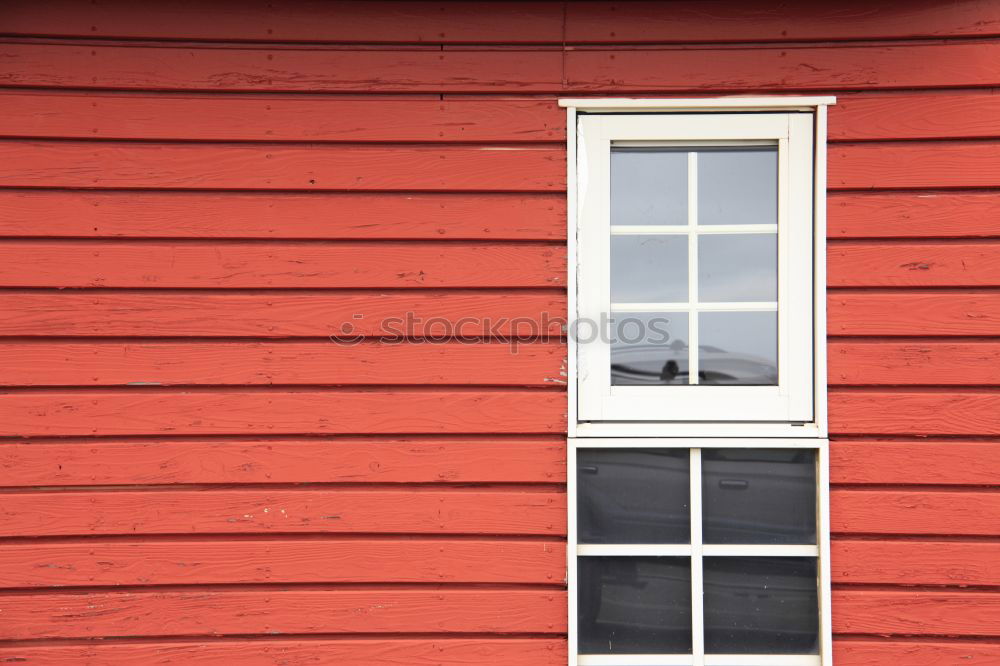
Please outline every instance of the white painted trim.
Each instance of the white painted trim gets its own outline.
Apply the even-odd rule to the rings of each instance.
[[[780,96],[754,97],[729,96],[727,97],[703,98],[566,98],[558,101],[560,107],[572,108],[578,111],[598,111],[603,112],[626,111],[662,111],[666,112],[687,111],[709,112],[713,110],[729,111],[742,110],[812,110],[836,103],[836,96]]]
[[[716,655],[706,655],[705,666],[759,666],[763,664],[770,666],[821,666],[820,655],[726,655],[718,654]]]
[[[703,549],[703,555],[717,557],[819,557],[819,547],[815,545],[741,545],[719,544],[714,545],[704,544]]]
[[[647,557],[666,556],[674,557],[679,556],[684,557],[691,556],[692,549],[691,544],[581,544],[576,546],[576,556],[643,556]]]
[[[817,530],[819,557],[818,563],[820,619],[819,629],[820,653],[822,664],[829,666],[833,664],[832,652],[832,604],[831,543],[829,469],[829,441],[824,439],[818,452],[818,461],[817,480],[819,488],[819,495],[817,505]]]
[[[577,189],[577,116],[575,108],[569,107],[567,111],[566,123],[567,139],[567,274],[567,303],[566,320],[568,326],[573,323],[576,312],[577,292]],[[577,346],[573,335],[567,335],[567,355],[562,363],[566,371],[567,393],[567,432],[569,437],[576,437],[577,415],[578,411],[577,404]]]
[[[693,658],[689,655],[643,655],[634,654],[630,655],[579,655],[577,662],[578,666],[691,666]]]
[[[768,666],[820,666],[820,657],[815,655],[705,655],[704,662],[706,666]],[[692,666],[692,655],[677,655],[673,654],[655,655],[636,655],[580,655],[577,663],[581,666]]]
[[[600,438],[573,439],[569,444],[576,448],[691,448],[695,447],[708,448],[785,448],[818,449],[824,447],[824,441],[813,438],[796,439],[782,438],[740,438],[736,437],[692,438],[667,437],[651,438],[606,437]]]
[[[779,225],[773,224],[731,224],[718,225],[612,225],[610,229],[611,235],[661,235],[672,234],[676,235],[687,234],[694,230],[701,235],[714,233],[719,234],[749,234],[776,233]]]
[[[690,448],[690,537],[692,550],[691,559],[692,659],[693,666],[704,666],[704,577],[703,554],[703,513],[702,508],[703,484],[701,448]]]
[[[579,438],[599,437],[606,438],[616,437],[629,438],[657,438],[680,437],[689,438],[708,437],[761,438],[800,438],[804,440],[815,439],[823,436],[817,424],[809,422],[798,425],[791,423],[759,423],[737,422],[730,423],[710,422],[676,422],[578,422],[574,424],[574,435]]]
[[[828,437],[827,319],[827,297],[826,293],[827,277],[827,253],[826,248],[827,224],[827,106],[819,106],[816,111],[814,119],[815,127],[814,150],[814,255],[813,260],[814,282],[814,354],[815,408],[814,421],[819,429],[819,437]]]

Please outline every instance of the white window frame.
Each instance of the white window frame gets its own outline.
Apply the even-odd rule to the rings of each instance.
[[[779,186],[788,197],[779,214],[779,303],[779,337],[799,345],[780,344],[779,387],[701,386],[687,392],[695,396],[679,412],[663,415],[663,397],[642,397],[673,390],[671,402],[676,404],[678,387],[610,387],[607,344],[578,344],[571,334],[569,342],[569,437],[782,437],[813,438],[826,436],[825,255],[826,106],[835,102],[833,97],[782,97],[760,98],[731,97],[711,99],[648,100],[628,99],[560,100],[560,105],[567,108],[568,160],[569,321],[591,316],[608,302],[606,277],[603,291],[589,283],[585,294],[580,288],[579,266],[600,277],[608,274],[607,232],[609,181],[606,165],[611,141],[677,142],[688,146],[700,141],[734,143],[769,140],[779,146],[779,164],[783,164]],[[580,134],[581,119],[591,114],[610,119],[596,136]],[[722,419],[714,415],[724,401],[735,407]],[[627,122],[615,122],[615,114],[630,113]],[[735,122],[718,122],[717,114],[728,114]],[[802,125],[807,122],[810,141],[803,141]],[[798,140],[788,141],[797,130]],[[788,118],[795,127],[790,134]]]

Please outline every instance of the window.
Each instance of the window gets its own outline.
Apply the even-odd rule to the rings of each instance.
[[[825,106],[831,98],[729,98],[712,100],[566,100],[570,124],[570,276],[569,557],[571,665],[818,666],[830,665],[828,470],[825,413]]]

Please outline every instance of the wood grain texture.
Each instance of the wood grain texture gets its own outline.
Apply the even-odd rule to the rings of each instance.
[[[992,94],[968,93],[949,93],[929,94],[916,92],[903,95],[841,95],[829,112],[828,139],[832,141],[850,141],[892,139],[935,139],[996,138],[1000,127],[1000,97]]]
[[[515,390],[423,390],[419,389],[303,390],[296,391],[160,391],[110,390],[79,392],[55,391],[0,394],[0,436],[68,436],[165,434],[220,435],[474,433],[565,433],[566,399],[563,391]]]
[[[134,242],[56,241],[0,242],[0,286],[35,287],[288,288],[555,287],[565,285],[566,248],[537,244],[410,243],[395,241],[323,243],[192,242],[160,241]]]
[[[387,147],[311,144],[264,146],[236,144],[134,143],[8,140],[0,142],[0,186],[27,187],[279,190],[370,190],[445,191],[491,190],[512,191],[563,191],[566,181],[565,150],[561,147],[531,146],[456,146],[436,147],[403,145]]]
[[[958,336],[997,335],[1000,331],[1000,292],[991,290],[975,291],[913,291],[898,291],[841,292],[828,294],[828,334],[834,336]]]
[[[1000,493],[989,491],[942,491],[848,490],[842,489],[831,492],[831,531],[836,534],[958,535],[981,536],[1000,536]]]
[[[401,487],[393,490],[342,490],[338,489],[177,491],[140,492],[136,491],[98,492],[14,493],[7,496],[0,511],[4,518],[0,531],[3,536],[55,536],[96,535],[309,533],[545,535],[562,536],[566,532],[565,493],[546,491],[500,490],[427,490]]]
[[[114,541],[81,543],[13,544],[0,549],[0,588],[40,588],[57,586],[184,585],[286,583],[373,583],[558,584],[565,576],[565,544],[557,542],[502,540],[327,539],[319,540],[285,538],[269,540],[194,540]]]
[[[565,443],[557,438],[463,436],[451,439],[350,437],[323,439],[156,440],[150,441],[113,440],[29,441],[0,443],[0,486],[47,486],[282,483],[563,483],[566,477]]]
[[[991,243],[869,242],[838,242],[827,246],[828,285],[834,287],[967,287],[1000,286],[1000,244]]]
[[[834,633],[899,635],[1000,636],[1000,595],[995,592],[972,592],[835,590],[833,594],[833,604],[840,611],[833,614],[833,629]]]
[[[127,292],[56,293],[7,291],[0,293],[0,310],[7,314],[0,322],[0,335],[33,336],[196,336],[219,337],[366,336],[375,335],[397,339],[404,335],[435,336],[441,340],[456,336],[509,335],[560,335],[565,318],[565,297],[544,292],[447,291],[410,294],[403,292],[340,292],[236,294]]]
[[[931,143],[913,142],[909,143],[877,143],[833,144],[828,148],[828,187],[833,190],[844,189],[868,190],[873,189],[905,189],[970,187],[995,187],[1000,184],[1000,146],[992,142],[937,142]]]
[[[350,346],[326,342],[275,341],[271,342],[56,342],[40,341],[0,342],[0,366],[4,366],[0,386],[31,386],[222,385],[462,385],[557,386],[566,383],[566,347],[558,343],[490,343],[464,344],[456,342],[390,344],[372,340]]]
[[[888,663],[904,664],[908,666],[947,666],[957,664],[967,664],[981,666],[996,666],[1000,661],[1000,643],[994,642],[898,641],[886,640],[853,640],[849,641],[834,641],[834,657],[839,666],[882,666]]]
[[[835,484],[919,485],[924,484],[969,485],[996,486],[1000,482],[996,470],[1000,469],[1000,443],[991,441],[964,441],[958,440],[936,441],[869,441],[835,440],[831,443],[830,458],[830,481]]]
[[[1000,435],[1000,392],[969,390],[916,391],[912,390],[857,391],[831,391],[829,395],[830,433],[841,434],[950,435]]]
[[[1000,384],[996,369],[1000,364],[1000,342],[950,342],[934,341],[908,342],[870,342],[839,339],[828,343],[828,380],[831,385],[981,385],[994,386]]]
[[[52,666],[133,666],[137,664],[164,666],[180,663],[196,666],[215,666],[226,663],[248,666],[287,666],[293,664],[311,664],[334,663],[340,666],[477,666],[483,664],[494,666],[562,666],[567,659],[565,638],[453,638],[441,637],[414,639],[381,637],[377,639],[291,640],[211,640],[202,642],[182,641],[139,643],[110,643],[90,642],[79,645],[40,645],[0,646],[0,659]]]
[[[564,194],[432,193],[296,193],[188,192],[58,191],[0,190],[0,234],[12,236],[89,237],[303,239],[378,239],[563,240],[566,236],[566,207]]]
[[[833,540],[831,556],[832,578],[834,583],[971,586],[1000,585],[1000,543],[925,541],[884,542],[861,540]]]
[[[965,192],[959,193],[925,192],[861,193],[849,192],[832,192],[828,199],[828,238],[870,238],[915,237],[927,238],[1000,237],[1000,229],[996,222],[1000,213],[1000,192]]]
[[[0,91],[0,103],[6,111],[0,119],[0,136],[160,140],[400,142],[528,142],[565,140],[565,112],[550,101],[471,101],[318,99],[167,96],[144,96],[98,93],[55,93]]]
[[[5,614],[4,633],[8,639],[98,637],[108,635],[132,635],[187,636],[232,634],[385,633],[524,633],[557,634],[565,631],[565,593],[547,590],[438,590],[390,589],[123,592],[85,594],[44,594],[0,599]]]

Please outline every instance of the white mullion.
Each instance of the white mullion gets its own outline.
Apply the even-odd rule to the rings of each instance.
[[[691,510],[690,514],[691,550],[691,591],[692,613],[692,638],[693,666],[704,666],[704,648],[703,570],[702,497],[701,448],[692,448],[690,452],[690,500]]]
[[[820,553],[819,545],[761,545],[717,544],[715,545],[703,545],[702,550],[704,556],[735,557],[818,557]]]
[[[763,663],[772,666],[820,666],[821,660],[818,655],[770,655],[718,654],[716,655],[706,655],[705,660],[705,666],[758,666]]]
[[[769,312],[778,310],[778,303],[774,301],[748,301],[745,302],[612,302],[611,307],[612,312],[683,312],[692,311],[735,312]]]
[[[697,231],[701,234],[772,234],[778,232],[778,224],[716,224],[714,225],[697,225]]]
[[[667,654],[616,654],[614,655],[579,655],[576,662],[580,666],[691,666],[691,655]]]
[[[697,236],[698,220],[698,153],[692,150],[688,155],[688,257],[689,303],[698,306],[698,240]],[[688,345],[688,374],[689,384],[694,385],[699,383],[699,325],[697,309],[690,309],[688,313],[689,318]]]
[[[681,556],[685,557],[691,555],[692,550],[690,544],[577,544],[576,549],[577,556],[639,556],[650,557],[659,556],[674,557]]]
[[[734,224],[696,225],[613,225],[610,229],[611,236],[646,235],[680,235],[689,233],[693,226],[698,233],[705,234],[772,234],[778,232],[778,224]]]

